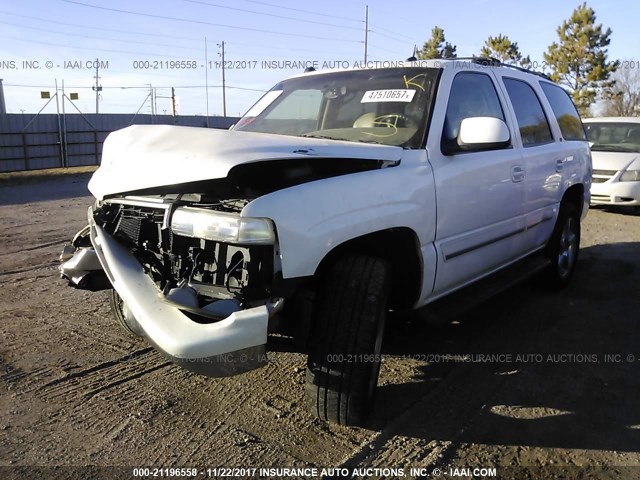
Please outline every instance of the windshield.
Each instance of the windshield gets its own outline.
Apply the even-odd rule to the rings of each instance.
[[[595,123],[584,123],[588,140],[593,143],[591,150],[596,151],[635,152],[640,152],[640,123],[617,123],[607,122]]]
[[[323,74],[311,74],[286,80],[276,85],[255,104],[235,126],[235,130],[372,143],[417,148],[422,144],[439,69],[415,68],[397,68],[393,69],[363,70],[335,72]]]

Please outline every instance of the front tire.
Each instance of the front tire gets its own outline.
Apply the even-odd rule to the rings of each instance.
[[[307,400],[314,414],[323,420],[345,425],[358,425],[364,422],[372,406],[380,369],[381,354],[390,284],[390,268],[385,260],[365,255],[347,255],[334,264],[325,278],[319,297],[322,303],[314,320],[311,352],[309,356],[306,383]]]
[[[581,230],[579,212],[575,205],[568,203],[562,203],[560,209],[557,222],[546,249],[546,254],[551,263],[546,272],[546,285],[554,289],[561,289],[567,286],[572,278],[579,255]]]
[[[113,315],[117,322],[127,334],[139,337],[143,336],[143,330],[131,315],[126,312],[126,308],[124,302],[114,288],[109,291],[109,304]]]

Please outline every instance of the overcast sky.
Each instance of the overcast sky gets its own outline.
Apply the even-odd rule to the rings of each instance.
[[[208,84],[209,114],[222,114],[222,71],[219,64],[220,42],[225,41],[226,60],[232,64],[226,71],[227,115],[241,115],[267,90],[280,79],[299,73],[300,69],[282,68],[284,62],[314,62],[347,65],[364,59],[365,6],[369,4],[368,60],[402,60],[410,56],[414,45],[422,46],[435,24],[445,29],[446,39],[457,46],[459,57],[477,54],[488,35],[506,34],[536,62],[543,62],[542,52],[557,38],[556,29],[581,2],[561,0],[539,0],[535,2],[517,2],[513,0],[472,0],[453,2],[416,0],[396,1],[327,0],[310,2],[282,0],[25,0],[10,2],[0,1],[0,76],[4,81],[8,113],[35,112],[44,106],[40,91],[55,92],[55,81],[64,82],[66,94],[78,93],[74,104],[81,112],[94,113],[97,105],[93,89],[95,70],[86,62],[98,58],[104,67],[99,73],[102,89],[99,101],[100,113],[150,113],[149,84],[155,87],[157,114],[171,113],[170,87],[175,87],[181,114],[207,114],[206,88]],[[613,30],[609,57],[623,59],[638,58],[637,50],[640,3],[636,0],[592,0],[587,4],[596,10],[598,22]],[[56,112],[55,102],[51,102],[44,112]],[[66,111],[75,111],[67,100]],[[205,36],[207,40],[207,54],[205,58]]]

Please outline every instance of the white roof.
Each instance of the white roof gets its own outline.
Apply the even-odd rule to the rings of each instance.
[[[594,117],[590,118],[583,119],[583,123],[592,123],[596,122],[601,123],[640,123],[640,117]]]

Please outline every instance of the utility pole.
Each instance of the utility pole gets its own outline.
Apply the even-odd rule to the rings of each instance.
[[[152,123],[154,123],[155,112],[154,103],[155,105],[155,100],[154,89],[152,85],[153,84],[144,84],[148,86],[149,86],[149,93],[147,97],[150,101],[150,107],[152,118]]]
[[[55,86],[56,92],[54,96],[56,100],[56,108],[58,125],[58,129],[60,150],[60,166],[65,168],[65,161],[63,133],[60,115],[60,108],[58,96],[58,88],[57,77],[55,80]]]
[[[0,79],[0,114],[5,114],[6,112],[6,108],[4,94],[3,85],[2,83],[3,79]]]
[[[102,87],[99,84],[99,59],[96,59],[95,65],[96,67],[95,84],[92,88],[96,93],[96,114],[100,113],[99,112],[99,92],[102,91]]]
[[[65,100],[64,83],[64,79],[62,79],[61,86],[61,95],[62,117],[62,132],[64,159],[62,167],[68,167],[68,163],[67,154],[68,150],[67,141],[66,114],[65,109]]]
[[[218,45],[221,49],[222,71],[222,89],[223,109],[223,116],[226,117],[226,95],[225,72],[225,42],[223,41]]]
[[[205,121],[206,127],[209,127],[209,100],[208,77],[208,71],[210,67],[208,61],[208,56],[207,37],[204,38],[205,42],[205,85],[206,107],[206,119]]]
[[[364,59],[365,65],[366,67],[367,58],[368,38],[368,5],[366,5],[365,10],[365,27],[364,48]]]
[[[171,104],[172,116],[176,117],[176,105],[175,88],[171,86],[171,95],[169,96],[157,95],[156,88],[153,88],[153,107],[152,111],[153,111],[157,114],[158,109],[157,108],[157,98],[167,99],[171,99]],[[163,109],[164,113],[166,114],[167,109]]]

